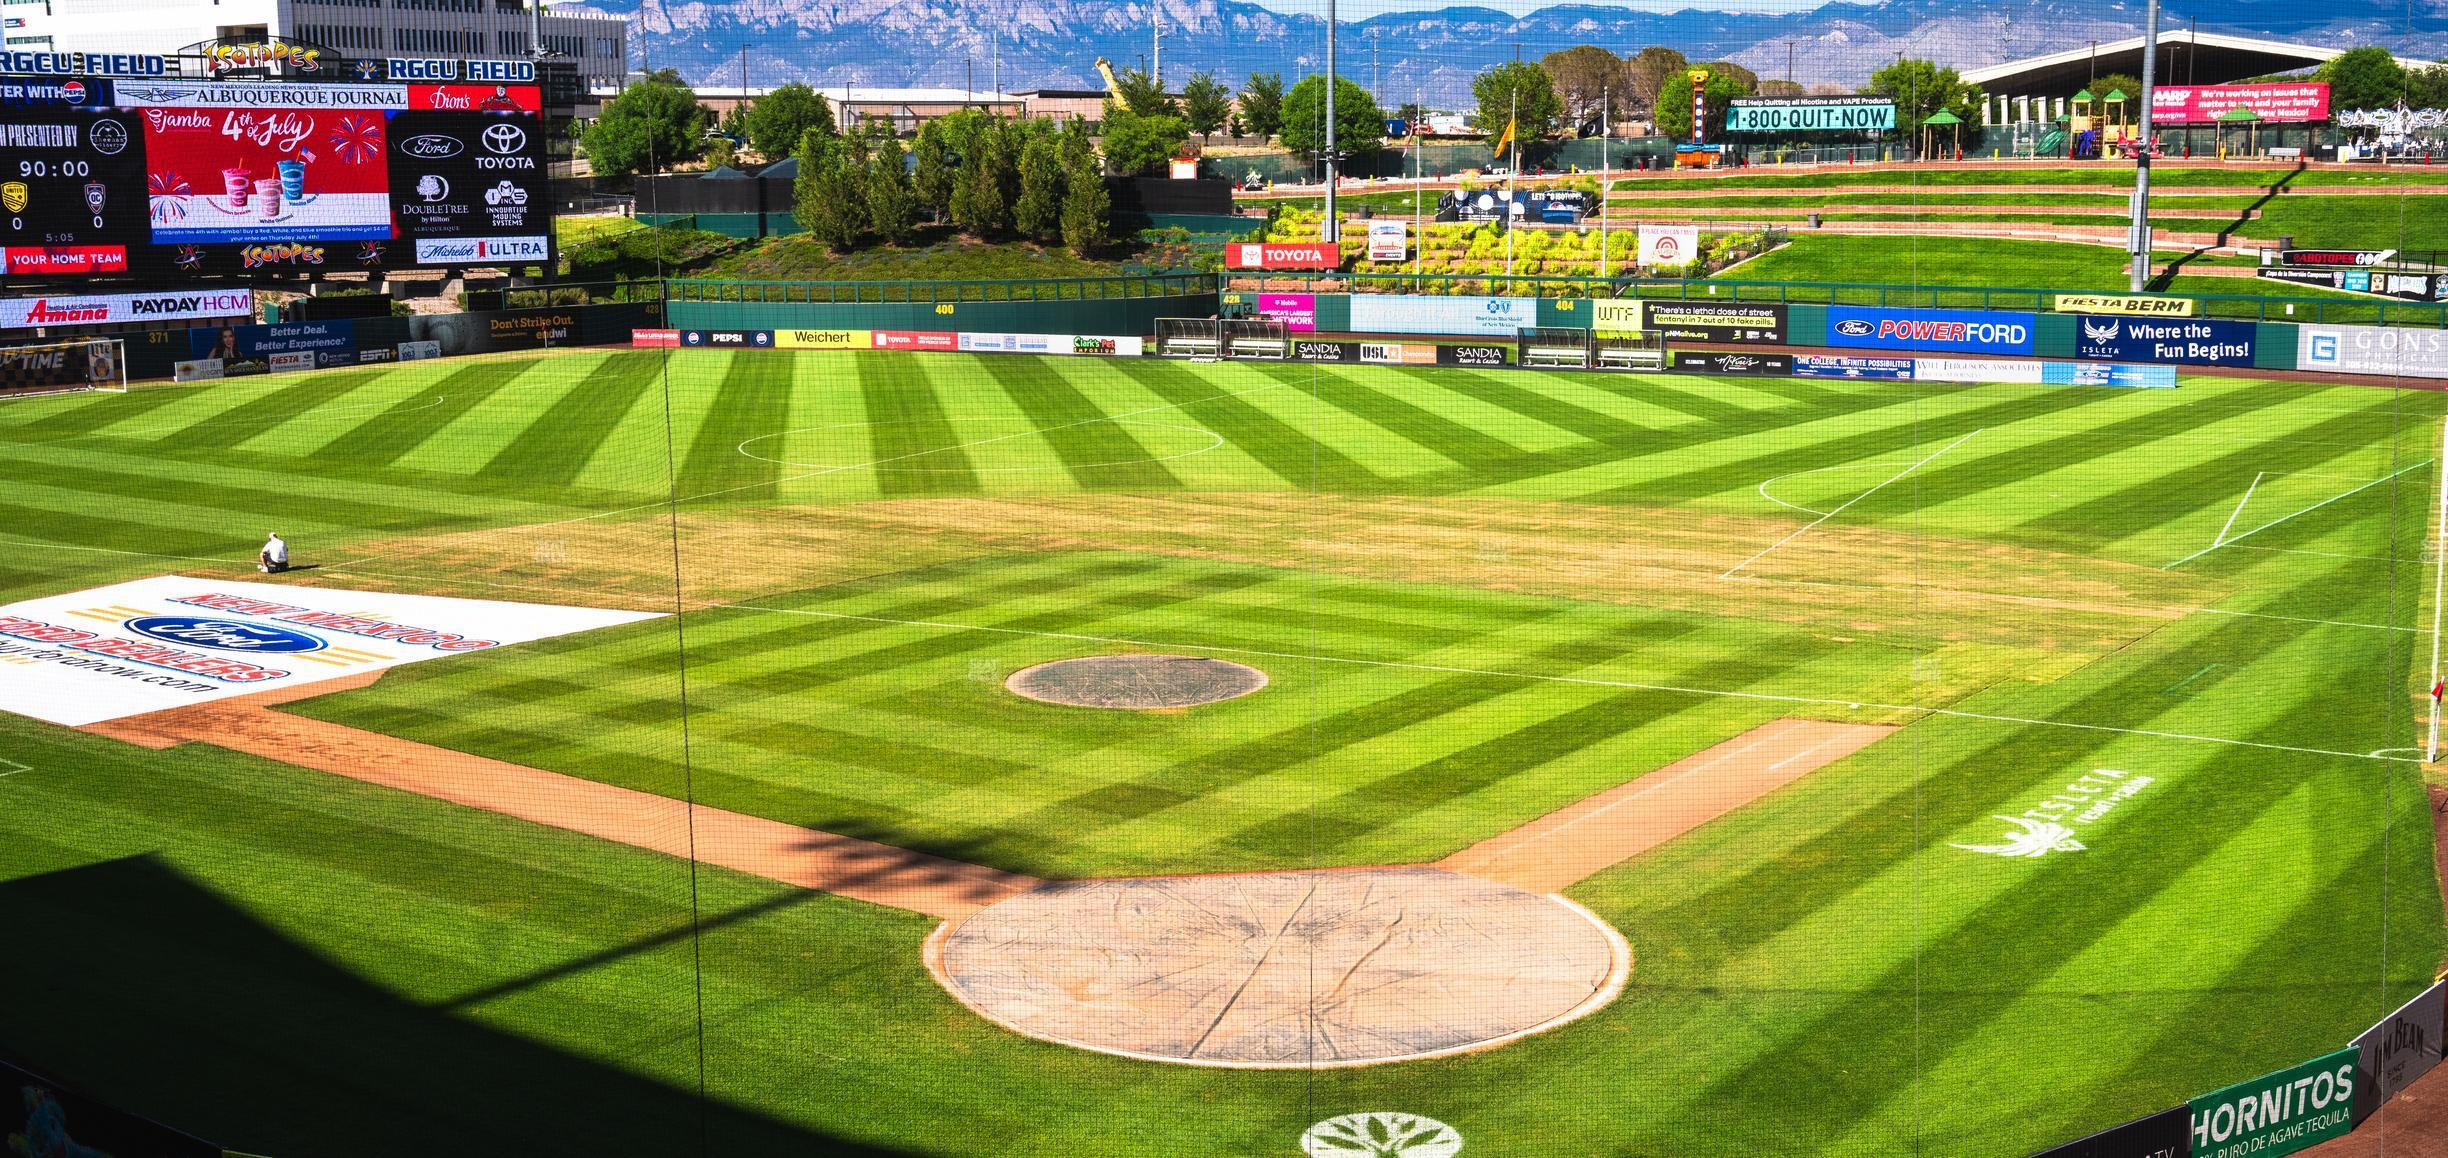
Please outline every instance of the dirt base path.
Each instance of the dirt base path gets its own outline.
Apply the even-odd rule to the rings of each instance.
[[[272,710],[271,704],[342,689],[329,680],[285,697],[247,697],[94,725],[87,730],[158,748],[194,741],[472,807],[848,897],[944,918],[960,917],[1041,884],[1035,878],[709,807]]]
[[[1763,725],[1615,788],[1584,799],[1516,829],[1467,848],[1439,862],[1436,866],[1538,892],[1558,891],[1762,797],[1895,731],[1893,727],[1787,718]]]

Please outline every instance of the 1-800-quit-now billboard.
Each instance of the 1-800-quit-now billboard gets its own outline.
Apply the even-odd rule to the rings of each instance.
[[[319,272],[404,266],[537,265],[553,261],[540,94],[534,85],[347,83],[0,76],[0,270],[13,277]]]

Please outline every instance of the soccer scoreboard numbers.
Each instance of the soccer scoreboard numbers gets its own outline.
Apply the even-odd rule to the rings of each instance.
[[[391,268],[548,265],[554,259],[541,99],[535,84],[375,83],[0,76],[0,266],[11,279],[313,272]]]

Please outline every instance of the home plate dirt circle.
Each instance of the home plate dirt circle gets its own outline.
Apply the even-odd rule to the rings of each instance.
[[[1354,1066],[1441,1056],[1491,1047],[1574,1020],[1618,995],[1631,967],[1631,949],[1611,927],[1569,900],[1435,868],[1407,867],[1141,878],[1045,884],[943,925],[927,943],[927,965],[940,983],[972,1010],[1006,1028],[1037,1039],[1147,1060],[1245,1069]]]
[[[1246,665],[1194,656],[1162,654],[1122,654],[1055,661],[1026,668],[1010,676],[1005,686],[1016,694],[1033,700],[1069,706],[1129,709],[1182,708],[1237,698],[1264,688],[1269,679],[1263,671]]]

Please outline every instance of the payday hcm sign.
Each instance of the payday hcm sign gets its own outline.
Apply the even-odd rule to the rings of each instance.
[[[2256,322],[2203,319],[2172,319],[2116,315],[2078,315],[2077,356],[2083,359],[2250,366],[2254,363],[2257,326]]]
[[[2359,1050],[2351,1047],[2193,1099],[2190,1103],[2192,1158],[2279,1158],[2351,1131]]]

